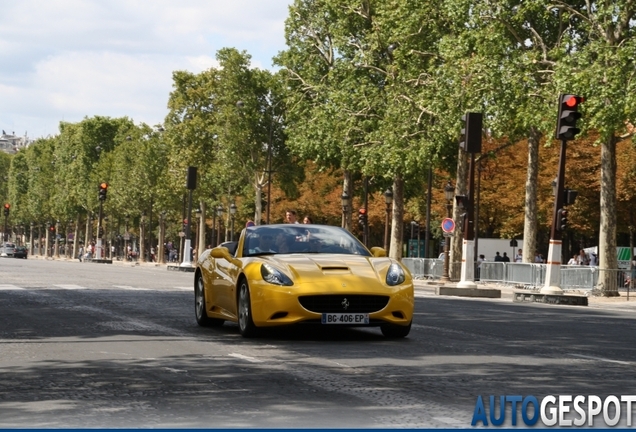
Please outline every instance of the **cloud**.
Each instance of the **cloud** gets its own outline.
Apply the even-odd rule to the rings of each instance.
[[[46,2],[23,0],[3,3],[3,24],[0,28],[0,51],[4,64],[0,73],[0,127],[17,131],[28,130],[31,138],[56,133],[59,121],[79,121],[86,116],[103,115],[114,117],[127,116],[138,122],[161,123],[167,113],[166,105],[172,85],[172,71],[187,70],[196,73],[216,65],[215,54],[221,48],[228,46],[247,51],[252,57],[252,67],[271,68],[271,57],[284,48],[284,23],[291,0],[235,0],[231,1],[203,0],[107,1],[51,0]]]

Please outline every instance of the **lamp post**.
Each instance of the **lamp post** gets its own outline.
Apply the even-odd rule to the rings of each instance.
[[[234,241],[234,226],[235,216],[237,211],[237,207],[235,203],[233,202],[230,206],[230,214],[231,220],[230,218],[231,223],[230,236],[230,241]]]
[[[384,193],[385,200],[386,206],[385,229],[384,240],[384,248],[388,255],[389,245],[389,229],[391,209],[392,204],[393,200],[393,193],[389,187]]]
[[[449,250],[450,236],[447,236],[444,240],[444,258],[443,273],[442,277],[440,281],[445,283],[450,281],[449,274]],[[445,198],[447,202],[447,217],[450,218],[452,217],[452,201],[454,197],[455,188],[449,180],[444,188]]]
[[[347,222],[347,214],[349,210],[350,201],[350,197],[345,190],[341,196],[342,214],[342,224],[341,226],[346,229],[348,229]]]
[[[217,239],[217,247],[221,242],[221,226],[222,216],[224,212],[224,207],[220,204],[216,207],[216,212],[218,220]]]

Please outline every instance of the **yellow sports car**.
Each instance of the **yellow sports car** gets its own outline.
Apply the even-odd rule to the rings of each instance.
[[[195,274],[195,313],[198,324],[202,326],[220,326],[226,321],[237,322],[242,337],[254,337],[260,328],[305,323],[323,325],[364,326],[379,326],[385,336],[391,338],[404,338],[410,331],[414,306],[414,290],[411,275],[398,261],[386,257],[385,251],[380,248],[368,249],[346,230],[326,225],[287,224],[246,227],[237,241],[225,243],[215,248],[206,250],[198,259]]]

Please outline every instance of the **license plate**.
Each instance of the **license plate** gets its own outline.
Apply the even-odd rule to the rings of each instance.
[[[369,314],[365,313],[322,313],[322,324],[369,324]]]

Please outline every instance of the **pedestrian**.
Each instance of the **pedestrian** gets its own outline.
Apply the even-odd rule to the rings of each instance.
[[[480,280],[481,270],[482,264],[485,260],[485,256],[484,254],[480,254],[477,260],[477,272],[475,280]]]
[[[83,256],[84,252],[84,249],[82,245],[80,245],[79,249],[78,258],[81,263],[82,261]]]
[[[577,261],[578,261],[578,265],[585,265],[585,266],[589,265],[589,259],[586,253],[583,249],[581,249],[578,256]]]
[[[510,262],[510,258],[508,257],[506,252],[503,253],[502,261],[505,262]]]
[[[522,253],[522,249],[518,249],[518,252],[516,256],[515,257],[515,262],[520,263],[523,261]]]
[[[285,218],[287,223],[294,224],[298,224],[297,215],[296,211],[291,209],[288,209],[286,212]]]
[[[309,215],[305,215],[303,219],[303,224],[312,224],[314,223],[312,219]]]
[[[591,252],[589,258],[589,265],[592,266],[598,266],[598,257],[595,252]]]
[[[572,258],[571,257],[567,264],[568,265],[579,265],[578,259],[578,255],[576,254],[574,254]]]
[[[503,260],[502,255],[501,257],[500,252],[496,252],[496,254],[494,258],[494,261],[497,262],[502,262]]]

